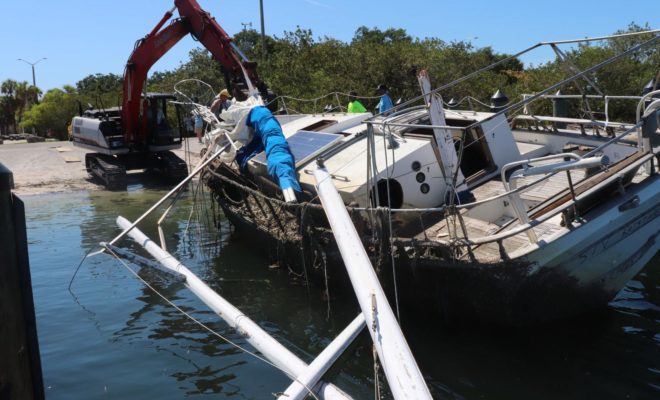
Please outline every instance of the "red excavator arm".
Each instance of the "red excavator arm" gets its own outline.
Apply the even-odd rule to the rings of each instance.
[[[146,124],[140,123],[140,106],[141,94],[150,68],[186,34],[190,34],[202,43],[231,76],[240,80],[246,84],[243,69],[252,84],[264,94],[267,90],[265,84],[260,80],[256,71],[256,63],[242,60],[232,46],[230,36],[224,31],[210,14],[202,9],[196,0],[175,0],[175,6],[167,12],[153,30],[143,38],[137,41],[134,49],[125,67],[123,90],[122,119],[124,134],[127,143],[138,145],[145,144],[147,139]],[[180,18],[173,20],[171,24],[162,29],[163,25],[172,17],[175,9],[179,12]]]

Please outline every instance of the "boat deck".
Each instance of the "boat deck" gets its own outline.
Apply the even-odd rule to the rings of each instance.
[[[568,189],[569,186],[567,173],[563,172],[554,175],[525,191],[521,193],[521,197],[525,202],[529,209],[530,208],[549,198],[554,196]],[[500,179],[493,179],[471,190],[472,193],[477,201],[483,200],[505,193],[505,189],[503,184]],[[586,174],[584,170],[574,170],[570,172],[572,183],[577,184],[586,178]],[[517,185],[519,187],[533,182],[539,178],[539,176],[524,177],[519,179]]]
[[[449,221],[445,219],[433,222],[428,220],[419,222],[424,226],[425,222],[430,224],[420,232],[413,237],[417,240],[447,240],[450,236],[450,230],[455,232],[451,237],[474,239],[489,236],[515,227],[520,224],[510,211],[505,211],[493,220],[488,221],[470,216],[468,210],[462,209],[461,216],[465,227],[466,235],[464,235],[459,221]],[[521,197],[529,210],[546,201],[568,192],[568,175],[565,171],[551,176],[538,184],[521,193]],[[498,179],[492,179],[473,189],[472,193],[477,201],[491,198],[505,192],[504,184]],[[500,247],[497,243],[490,243],[472,247],[472,251],[476,259],[483,262],[502,260],[502,255]],[[541,241],[554,235],[564,228],[560,224],[562,217],[558,216],[541,224],[533,229],[537,237]],[[523,232],[502,241],[503,250],[509,254],[531,244],[527,234]],[[571,178],[574,186],[586,178],[585,170],[570,171]],[[539,176],[530,176],[519,179],[518,188],[539,179]],[[465,253],[462,257],[469,257]]]
[[[513,222],[513,218],[504,217],[496,222],[502,221],[511,222],[513,223],[505,228],[497,224],[462,215],[463,222],[468,238],[479,238],[496,234],[506,229],[511,229],[519,224],[517,221]],[[415,239],[420,240],[446,240],[450,237],[449,233],[451,229],[456,231],[456,237],[463,238],[464,236],[459,220],[455,219],[449,220],[445,219],[432,226],[425,231],[419,234]],[[474,246],[471,249],[476,259],[481,262],[486,262],[501,261],[503,257],[498,243],[493,242],[485,244]],[[543,223],[533,229],[540,241],[549,238],[564,228],[559,224],[560,218],[554,218],[549,221]],[[520,233],[502,241],[503,248],[507,255],[524,247],[531,245],[530,241],[525,233]],[[468,259],[468,254],[463,254],[457,259]]]

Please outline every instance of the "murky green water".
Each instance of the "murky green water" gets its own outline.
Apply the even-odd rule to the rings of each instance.
[[[106,254],[90,258],[83,264],[69,293],[67,286],[81,257],[120,232],[114,222],[118,214],[134,220],[164,193],[137,188],[124,193],[91,192],[25,197],[30,257],[45,388],[48,399],[175,399],[191,397],[266,399],[290,385],[288,377],[208,333],[175,310],[147,288],[120,263]],[[411,345],[436,399],[588,399],[660,399],[660,256],[656,258],[603,313],[547,326],[515,331],[480,328],[450,329],[429,321],[416,322],[415,329],[407,329]],[[191,199],[185,199],[164,225],[168,249],[210,285],[305,360],[310,361],[357,315],[357,306],[351,292],[335,293],[327,304],[317,288],[309,288],[290,279],[286,270],[268,268],[267,258],[253,250],[261,244],[229,241],[229,225],[223,223],[220,235],[195,221],[213,211],[199,207],[188,225]],[[369,338],[364,333],[327,377],[356,398],[373,398],[373,366]],[[245,342],[182,285],[150,271],[139,271],[139,275],[188,312],[232,340],[244,346]],[[145,233],[156,240],[156,230],[144,228]],[[155,217],[144,226],[154,226]],[[128,240],[122,245],[135,248]]]

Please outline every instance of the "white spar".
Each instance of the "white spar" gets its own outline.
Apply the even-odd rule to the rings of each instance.
[[[185,276],[187,287],[233,328],[243,335],[249,343],[271,362],[291,376],[297,377],[305,373],[308,369],[308,365],[267,333],[263,329],[234,306],[214,291],[179,261],[161,248],[135,227],[129,231],[127,230],[135,224],[120,216],[116,219],[118,226],[128,232],[129,236],[139,244],[166,268]],[[351,399],[348,395],[332,384],[321,382],[314,390],[326,399]]]
[[[278,396],[278,400],[302,400],[306,398],[308,393],[305,387],[313,387],[341,355],[347,349],[364,327],[365,321],[363,314],[359,314],[321,353],[320,353],[313,362],[309,364],[307,371],[301,375],[289,386],[285,392]]]
[[[395,317],[364,248],[341,198],[335,187],[330,175],[322,166],[314,170],[317,192],[320,198],[347,270],[382,366],[395,399],[433,399]]]

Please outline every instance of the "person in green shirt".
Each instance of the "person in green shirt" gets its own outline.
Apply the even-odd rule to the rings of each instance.
[[[349,94],[349,101],[347,111],[349,113],[363,113],[367,112],[366,108],[357,100],[357,92],[353,91],[352,90]]]

